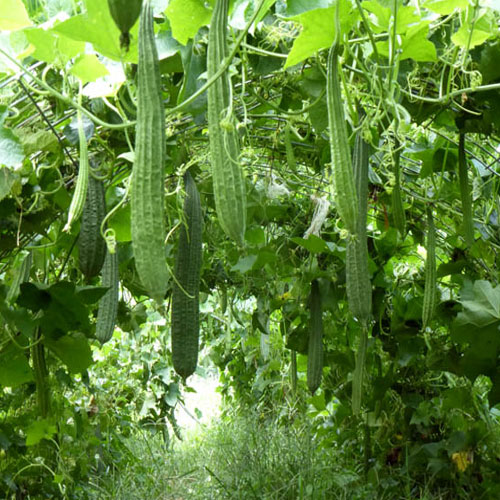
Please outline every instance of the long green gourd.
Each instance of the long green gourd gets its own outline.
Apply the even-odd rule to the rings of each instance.
[[[79,254],[79,268],[86,278],[91,278],[99,274],[103,266],[106,254],[106,243],[101,234],[100,230],[101,224],[106,214],[105,191],[103,181],[96,179],[91,175],[89,178],[89,182],[86,199],[81,218],[80,232],[78,240]]]
[[[459,136],[458,159],[458,170],[463,220],[463,228],[465,241],[468,247],[472,246],[474,242],[474,232],[472,208],[472,200],[471,191],[468,178],[467,165],[465,149],[465,132],[460,132]]]
[[[406,225],[406,217],[402,199],[401,186],[400,145],[399,141],[396,138],[395,142],[393,155],[394,171],[394,184],[391,195],[392,205],[392,213],[394,226],[404,238]]]
[[[368,335],[368,325],[371,314],[372,302],[372,290],[368,267],[368,256],[366,226],[367,222],[368,190],[368,174],[370,145],[363,140],[361,127],[356,135],[353,164],[355,183],[358,200],[358,222],[356,234],[348,240],[346,252],[346,275],[348,303],[351,312],[361,324],[360,341],[356,355],[352,386],[352,406],[354,414],[359,414],[361,407],[363,388],[363,383]]]
[[[370,150],[370,145],[363,140],[361,129],[356,135],[353,159],[353,168],[358,204],[358,220],[355,233],[348,239],[346,249],[346,285],[349,309],[355,318],[362,323],[368,322],[371,312],[371,301],[372,291],[368,268],[368,256],[366,227],[367,221],[368,181],[368,166]]]
[[[427,208],[427,213],[427,237],[425,269],[425,281],[422,318],[422,326],[424,330],[429,326],[433,316],[436,303],[437,294],[436,279],[436,257],[435,248],[436,244],[435,237],[435,230],[434,221],[431,208]]]
[[[175,278],[172,290],[171,319],[171,342],[173,366],[176,371],[184,380],[196,370],[199,345],[199,288],[202,259],[202,212],[199,194],[194,181],[188,171],[185,175],[185,185],[186,197],[184,203],[184,222],[181,226],[175,266]]]
[[[368,328],[366,324],[363,324],[361,329],[359,345],[355,360],[355,368],[353,373],[352,390],[352,406],[353,414],[355,415],[359,414],[361,407],[363,391],[363,383],[365,367],[366,354],[368,339]]]
[[[246,224],[246,191],[244,174],[240,162],[240,148],[235,119],[232,110],[232,93],[229,73],[225,72],[208,90],[207,98],[208,102],[208,124],[212,170],[213,189],[218,220],[224,232],[238,244],[243,247]],[[217,72],[227,53],[226,33],[228,25],[227,17],[229,0],[216,0],[209,29],[207,61],[207,75],[209,80]]]
[[[87,141],[83,124],[82,112],[78,109],[77,114],[77,122],[79,141],[79,169],[75,188],[69,209],[67,222],[63,229],[64,232],[69,232],[73,223],[79,219],[83,211],[87,193],[89,178],[89,161],[88,156]],[[82,98],[82,93],[80,89],[79,98],[79,104],[81,105]]]
[[[321,384],[323,365],[323,332],[322,313],[321,298],[318,281],[314,280],[311,284],[310,303],[310,326],[308,348],[307,373],[307,386],[313,395]]]
[[[144,4],[140,19],[139,36],[139,52],[137,82],[137,114],[135,159],[132,171],[131,188],[131,235],[136,267],[141,283],[150,295],[159,302],[163,300],[166,292],[169,275],[166,263],[165,244],[164,198],[165,138],[164,110],[158,56],[155,43],[151,2],[147,0]]]
[[[114,331],[118,307],[119,291],[119,276],[118,255],[116,251],[113,253],[107,252],[102,271],[102,287],[108,287],[107,292],[101,298],[99,302],[98,312],[96,326],[96,338],[103,344],[111,339]]]
[[[356,234],[358,222],[358,205],[347,131],[340,85],[339,65],[338,60],[341,48],[340,43],[340,17],[338,5],[336,8],[336,26],[335,39],[330,49],[327,64],[327,80],[326,85],[328,124],[329,122],[329,139],[330,143],[333,180],[336,206],[338,212],[348,231],[352,234]]]

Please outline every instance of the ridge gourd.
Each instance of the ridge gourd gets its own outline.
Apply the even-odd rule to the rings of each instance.
[[[184,221],[181,225],[174,272],[175,278],[172,291],[171,318],[171,341],[173,365],[176,372],[185,379],[196,370],[198,354],[199,334],[199,291],[200,273],[202,261],[202,213],[199,194],[194,181],[188,171],[184,176],[186,196],[184,203]]]
[[[232,89],[229,75],[227,70],[208,89],[208,125],[214,198],[218,220],[224,232],[238,244],[243,247],[246,224],[246,191],[244,174],[239,161],[240,151],[239,141],[236,129],[236,121],[232,111]],[[216,0],[209,29],[207,60],[207,74],[209,79],[215,75],[227,54],[226,32],[228,24],[227,20],[229,0]]]
[[[154,38],[153,17],[150,0],[146,0],[141,13],[139,33],[139,52],[137,82],[137,114],[135,158],[132,170],[131,189],[131,234],[136,268],[143,286],[154,299],[161,303],[165,295],[169,278],[165,252],[164,189],[165,142],[164,113],[158,56]]]

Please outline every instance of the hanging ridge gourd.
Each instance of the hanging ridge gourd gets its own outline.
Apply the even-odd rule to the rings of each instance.
[[[366,225],[367,221],[368,183],[368,168],[370,145],[363,140],[361,129],[356,135],[353,159],[353,168],[358,204],[358,218],[356,231],[352,237],[348,238],[346,249],[346,285],[349,309],[355,318],[362,323],[368,322],[371,314],[371,307],[372,291],[368,268],[368,255]]]
[[[240,149],[235,117],[232,111],[232,89],[229,75],[227,70],[207,90],[208,110],[208,125],[214,197],[218,220],[224,232],[238,244],[243,247],[246,225],[246,191],[244,174],[240,162]],[[227,18],[229,0],[216,0],[209,29],[207,57],[207,75],[209,80],[218,71],[227,54],[226,33],[228,25]]]
[[[136,268],[142,285],[155,300],[161,302],[165,296],[169,276],[166,263],[165,244],[164,197],[165,135],[164,112],[158,56],[155,43],[151,2],[147,0],[144,4],[140,19],[139,38],[139,52],[137,82],[137,118],[135,148],[135,158],[132,170],[131,189],[131,234]]]
[[[323,330],[322,313],[321,298],[318,281],[314,280],[311,284],[310,303],[310,326],[308,348],[307,371],[307,386],[313,395],[321,384],[323,365]]]
[[[356,234],[358,221],[358,205],[350,152],[346,123],[340,86],[341,77],[339,73],[340,37],[340,17],[338,5],[336,3],[335,14],[336,29],[335,38],[328,55],[326,85],[327,105],[333,184],[336,206],[338,212],[348,231],[352,234]]]
[[[422,327],[424,331],[429,325],[433,317],[437,296],[436,277],[435,230],[434,222],[432,214],[432,210],[428,207],[427,212],[427,219],[428,223],[426,252],[427,252],[425,264],[425,281],[422,318]]]
[[[459,178],[461,201],[462,205],[463,225],[464,238],[468,247],[472,246],[474,242],[474,232],[472,206],[472,197],[468,177],[466,156],[465,147],[465,132],[460,132],[459,136],[458,159],[458,174]]]
[[[96,338],[103,344],[111,339],[114,331],[118,307],[119,291],[119,277],[118,256],[117,252],[111,253],[108,251],[106,255],[102,272],[102,286],[109,288],[105,294],[101,298],[99,302],[98,312],[96,326]]]
[[[202,258],[202,213],[199,193],[189,171],[184,176],[186,196],[184,203],[184,222],[181,226],[174,273],[175,277],[172,290],[171,317],[171,344],[173,365],[176,372],[184,379],[191,375],[196,370],[199,344],[199,287]]]
[[[116,25],[120,31],[120,47],[128,51],[130,43],[130,36],[129,32],[139,18],[143,1],[144,0],[108,0],[108,6],[112,17]]]
[[[78,241],[79,251],[79,269],[87,279],[97,276],[100,272],[104,263],[106,252],[106,243],[100,232],[101,224],[106,214],[105,195],[105,190],[103,182],[90,175],[86,199],[82,214]]]
[[[82,214],[86,198],[89,179],[89,164],[87,144],[87,140],[83,124],[83,120],[81,111],[77,109],[77,122],[79,142],[79,169],[75,188],[69,209],[67,222],[62,231],[68,232],[70,231],[72,224],[78,220]],[[78,102],[79,101],[80,106],[82,101],[82,90],[80,89]]]
[[[358,220],[357,229],[354,237],[348,239],[346,251],[346,284],[349,309],[353,315],[361,324],[360,341],[356,354],[352,385],[352,406],[354,414],[358,414],[361,408],[363,388],[363,376],[364,372],[368,337],[368,326],[371,314],[372,302],[372,290],[368,267],[368,255],[366,226],[367,222],[368,194],[368,176],[370,145],[363,140],[361,127],[356,134],[353,161],[353,168],[356,192],[358,199]]]
[[[395,228],[396,228],[403,238],[405,234],[406,222],[405,212],[402,199],[401,190],[401,175],[400,156],[401,156],[399,139],[395,139],[393,156],[394,170],[394,184],[391,195],[392,203],[392,215]]]

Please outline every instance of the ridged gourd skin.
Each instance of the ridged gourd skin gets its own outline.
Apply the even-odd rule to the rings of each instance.
[[[102,272],[102,287],[110,287],[105,294],[100,298],[96,326],[96,338],[103,344],[110,340],[113,334],[116,321],[118,307],[119,293],[119,265],[117,252],[111,253],[107,252]]]
[[[365,365],[367,345],[368,343],[368,328],[366,324],[363,324],[360,334],[360,340],[355,360],[355,368],[353,373],[352,390],[352,409],[354,415],[358,415],[361,411],[361,407],[363,391],[363,384]]]
[[[465,149],[465,133],[461,132],[459,135],[458,160],[458,171],[462,209],[464,238],[468,247],[472,246],[474,242],[474,231],[472,207],[472,198],[471,189],[468,178],[466,154]]]
[[[81,218],[80,231],[78,240],[79,252],[79,269],[87,279],[93,278],[99,274],[102,268],[106,254],[106,243],[100,232],[101,224],[106,214],[105,191],[104,185],[102,181],[89,176],[89,182],[86,199]]]
[[[422,326],[424,330],[429,326],[433,316],[436,303],[437,294],[436,279],[436,260],[435,247],[436,243],[435,238],[435,231],[434,220],[432,215],[432,211],[429,207],[427,210],[427,233],[425,271],[425,281],[422,318]]]
[[[400,160],[401,154],[399,141],[396,139],[394,146],[395,150],[393,154],[394,172],[394,186],[391,194],[393,223],[395,227],[404,238],[406,229],[406,219],[401,190],[401,171]]]
[[[184,380],[196,371],[199,345],[199,288],[202,259],[202,236],[203,224],[200,197],[194,181],[188,171],[185,175],[185,187],[186,195],[184,203],[184,221],[181,226],[175,265],[175,278],[172,287],[171,320],[171,342],[173,366],[176,371]]]
[[[372,290],[368,267],[367,232],[366,233],[368,193],[368,173],[370,145],[363,140],[361,129],[356,135],[353,162],[355,184],[358,200],[358,222],[355,233],[348,239],[346,249],[346,285],[349,309],[355,318],[361,322],[367,322],[371,314]]]
[[[116,25],[121,32],[120,41],[120,46],[128,51],[130,41],[129,32],[139,18],[143,1],[144,0],[108,0],[108,4],[111,15]]]
[[[162,93],[158,56],[154,38],[153,17],[150,1],[146,0],[141,15],[139,33],[139,53],[137,79],[137,118],[135,148],[135,159],[132,171],[131,188],[131,236],[136,268],[141,282],[149,295],[159,302],[163,301],[168,284],[169,275],[166,262],[165,243],[166,234],[164,217],[165,141],[165,116]]]
[[[348,139],[347,129],[340,86],[339,61],[340,47],[337,36],[329,52],[327,64],[327,109],[329,128],[329,137],[331,156],[332,174],[336,208],[348,231],[352,234],[356,233],[358,222],[358,204]]]
[[[307,372],[307,386],[313,395],[321,384],[323,365],[323,330],[322,313],[321,298],[318,281],[314,280],[311,284],[310,303],[310,325],[308,349]]]
[[[244,246],[244,236],[246,228],[246,190],[244,174],[239,160],[240,152],[239,140],[236,128],[236,121],[232,112],[227,114],[231,101],[231,84],[229,75],[227,71],[207,90],[208,110],[208,125],[212,172],[213,187],[216,210],[219,222],[224,232],[240,246]],[[207,56],[207,75],[209,79],[217,72],[227,54],[226,32],[228,25],[227,17],[229,0],[216,0],[209,29]]]
[[[68,218],[63,230],[65,232],[69,232],[73,223],[81,217],[85,203],[88,187],[90,172],[87,140],[84,128],[82,113],[79,108],[77,111],[77,122],[79,142],[79,168],[74,191],[68,212]],[[81,106],[82,93],[80,92],[78,100]]]

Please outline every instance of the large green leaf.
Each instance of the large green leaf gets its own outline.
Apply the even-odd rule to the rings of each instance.
[[[0,353],[0,386],[15,388],[27,382],[33,381],[33,374],[28,361],[25,350],[20,349],[13,344],[11,346]]]
[[[84,290],[77,290],[73,282],[61,281],[49,286],[39,283],[23,283],[20,288],[21,293],[16,303],[34,312],[43,311],[43,315],[39,318],[39,323],[45,336],[57,338],[69,332],[79,331],[86,333],[90,332],[89,312],[86,305],[88,293]],[[103,289],[96,288],[93,298],[98,298]]]
[[[480,374],[491,376],[494,384],[499,380],[498,356],[500,351],[500,286],[493,287],[489,281],[479,280],[471,284],[467,282],[462,291],[460,301],[464,310],[458,314],[452,325],[451,339],[461,345],[463,350],[463,355],[460,361],[460,368],[467,377],[473,380]],[[498,388],[494,387],[491,394],[499,394]],[[490,403],[492,397],[490,393]]]
[[[55,353],[59,358],[67,367],[70,373],[79,373],[83,372],[92,364],[93,360],[91,350],[87,338],[81,334],[76,334],[74,335],[65,335],[57,340],[45,339],[44,342],[48,349]]]
[[[101,0],[85,0],[86,13],[72,17],[54,27],[54,31],[63,35],[70,39],[81,42],[88,42],[92,44],[96,50],[103,55],[115,60],[119,61],[123,58],[127,62],[137,62],[137,38],[138,22],[131,30],[131,36],[132,42],[129,50],[126,54],[122,54],[119,43],[120,33],[113,21],[107,5]]]
[[[15,167],[19,167],[24,158],[24,154],[22,146],[17,136],[9,129],[2,127],[0,130],[0,166]]]
[[[205,7],[205,2],[202,0],[171,0],[166,10],[166,14],[171,26],[174,38],[182,44],[186,45],[189,39],[193,38],[201,27],[209,23],[211,16],[211,11]]]
[[[0,3],[0,30],[12,31],[21,29],[30,26],[31,22],[28,15],[22,0],[2,0]]]
[[[295,40],[292,48],[285,64],[285,68],[292,66],[301,62],[305,59],[312,56],[320,50],[330,47],[334,39],[335,31],[334,24],[335,8],[333,7],[310,10],[294,17],[293,20],[299,23],[303,26],[303,30]],[[341,0],[341,10],[342,14],[341,21],[341,28],[343,33],[347,33],[353,26],[358,16],[357,10],[351,10],[350,3],[346,0]]]

